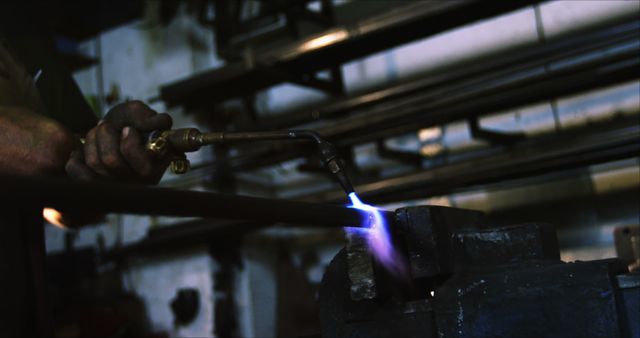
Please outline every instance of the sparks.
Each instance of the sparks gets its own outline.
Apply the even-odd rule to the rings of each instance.
[[[352,204],[349,207],[358,209],[367,212],[372,221],[369,224],[369,228],[345,228],[349,232],[367,236],[367,240],[370,252],[386,269],[399,275],[404,275],[406,270],[404,264],[396,250],[392,245],[388,227],[383,218],[379,209],[370,205],[363,203],[358,197],[355,192],[351,192],[348,196]]]

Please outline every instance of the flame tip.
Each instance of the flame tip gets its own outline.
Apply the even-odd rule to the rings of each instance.
[[[358,230],[351,228],[346,228],[347,231],[353,234],[357,234],[366,235],[369,249],[375,258],[380,262],[390,271],[403,275],[406,268],[399,257],[398,253],[393,246],[387,226],[381,214],[379,209],[371,205],[363,203],[354,191],[348,194],[351,204],[349,207],[358,209],[369,213],[372,221],[368,228],[357,228]]]
[[[64,223],[62,214],[57,210],[53,208],[45,207],[42,211],[42,215],[45,220],[51,224],[57,227],[62,229],[66,229],[67,228],[65,224]]]

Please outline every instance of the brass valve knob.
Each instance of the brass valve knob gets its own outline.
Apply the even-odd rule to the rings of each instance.
[[[164,156],[166,154],[168,143],[166,139],[161,137],[159,137],[149,141],[146,146],[147,150],[151,152],[155,157],[160,158]]]
[[[176,159],[171,161],[170,165],[170,169],[172,173],[177,174],[184,174],[190,170],[190,162],[189,160],[185,158],[180,158],[182,159]]]

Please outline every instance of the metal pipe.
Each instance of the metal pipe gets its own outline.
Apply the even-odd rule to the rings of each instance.
[[[352,226],[357,227],[369,227],[370,216],[359,210],[337,205],[311,203],[194,191],[177,190],[111,182],[78,182],[56,178],[0,176],[0,186],[2,190],[0,200],[4,205],[19,206],[26,204],[55,208],[62,211],[103,212],[175,216],[216,218],[220,219],[257,221],[265,224],[278,223],[332,227]],[[391,224],[394,218],[393,212],[383,212],[383,217]]]
[[[488,5],[482,0],[464,0],[462,1],[443,1],[415,2],[392,11],[351,24],[338,26],[325,31],[322,35],[314,36],[258,55],[255,63],[261,67],[247,67],[243,62],[235,62],[221,68],[213,69],[195,76],[166,85],[161,88],[161,97],[169,106],[184,105],[187,111],[192,111],[210,104],[264,89],[287,80],[288,76],[273,76],[273,70],[287,74],[309,74],[357,59],[395,46],[439,33],[472,22],[485,19],[540,2],[542,0],[502,1]],[[344,32],[344,38],[332,39],[326,43],[317,44],[318,38],[335,37],[335,32]]]
[[[443,195],[493,183],[507,179],[516,179],[563,171],[600,163],[636,157],[640,151],[640,128],[636,113],[634,115],[609,122],[565,131],[556,135],[539,136],[507,148],[501,147],[483,150],[482,154],[474,158],[387,178],[375,180],[355,186],[360,196],[373,203],[388,203]],[[296,198],[307,201],[326,201],[335,200],[340,197],[340,191],[323,191]]]
[[[625,41],[637,41],[640,23],[625,18],[615,25],[608,24],[605,28],[601,27],[551,41],[539,46],[526,48],[506,53],[501,51],[480,59],[474,58],[471,62],[467,61],[444,67],[436,72],[432,72],[428,76],[402,84],[370,92],[357,96],[341,99],[323,106],[264,117],[258,120],[253,128],[260,130],[288,128],[321,119],[342,116],[357,110],[361,111],[382,103],[434,89],[444,85],[466,81],[472,77],[480,77],[493,76],[497,74],[517,71],[550,63],[559,59],[572,57],[615,45]]]
[[[397,103],[384,105],[361,114],[350,116],[318,129],[319,133],[339,147],[348,146],[399,135],[419,129],[491,113],[541,101],[550,97],[560,97],[637,79],[640,63],[637,59],[637,47],[620,49],[596,56],[591,59],[545,73],[541,71],[526,74],[507,79],[495,79],[491,81],[477,81],[455,84]],[[236,170],[248,170],[299,157],[304,155],[304,149],[292,147],[287,150],[280,149],[276,150],[265,148],[242,149],[239,155],[229,159],[230,165]]]

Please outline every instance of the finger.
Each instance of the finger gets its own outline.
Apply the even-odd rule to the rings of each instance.
[[[128,165],[123,157],[120,153],[120,135],[119,131],[111,127],[107,121],[96,127],[96,143],[98,155],[103,166],[114,176],[124,179],[133,177],[134,173]]]
[[[107,177],[112,177],[112,176],[103,165],[98,154],[96,132],[97,126],[88,132],[85,137],[85,143],[83,148],[84,152],[84,157],[86,165],[92,170],[102,176]],[[101,121],[98,126],[103,122]]]
[[[122,132],[122,136],[120,146],[121,153],[131,168],[142,178],[148,178],[152,173],[154,166],[156,163],[152,156],[147,152],[143,143],[142,135],[136,130],[130,127],[125,127]]]
[[[166,130],[171,128],[172,124],[172,120],[171,116],[165,113],[161,113],[147,118],[143,118],[136,121],[131,125],[139,131],[145,132],[149,132],[159,130]]]
[[[96,176],[90,168],[86,166],[83,160],[81,152],[76,150],[72,152],[70,158],[67,162],[65,166],[65,170],[68,177],[75,180],[84,181],[91,181],[96,179]]]

